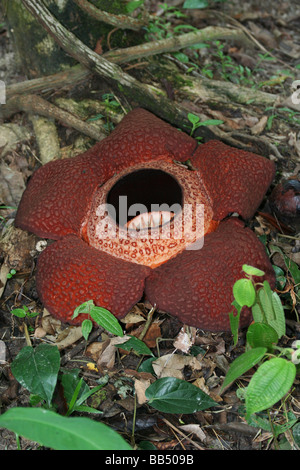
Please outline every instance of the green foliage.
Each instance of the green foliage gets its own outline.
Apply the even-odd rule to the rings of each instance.
[[[131,14],[134,11],[138,8],[142,6],[144,4],[144,0],[135,0],[131,1],[130,0],[127,4],[126,2],[126,9],[127,13]]]
[[[145,343],[138,338],[133,336],[131,336],[131,338],[125,342],[115,346],[128,351],[129,351],[133,349],[137,354],[142,355],[148,355],[153,356],[153,354],[149,348],[147,347]]]
[[[15,269],[11,269],[9,273],[7,275],[7,279],[11,279],[16,273],[16,270]]]
[[[217,406],[217,403],[213,400],[203,391],[194,385],[183,380],[172,377],[164,377],[157,380],[146,389],[146,397],[149,401],[149,405],[161,412],[172,413],[181,413],[188,414],[207,409],[213,406]]]
[[[237,281],[233,287],[234,300],[233,305],[236,311],[236,316],[232,311],[229,316],[235,345],[237,341],[239,318],[243,307],[252,308],[253,323],[249,326],[246,336],[246,351],[233,361],[227,373],[222,388],[227,387],[253,367],[257,368],[245,390],[244,397],[245,397],[246,417],[249,423],[255,413],[268,409],[281,400],[290,390],[295,380],[299,358],[298,349],[298,344],[294,343],[292,348],[282,348],[278,346],[278,342],[285,334],[285,318],[283,306],[277,293],[272,290],[268,282],[254,282],[253,276],[258,277],[263,276],[265,272],[244,264],[242,268],[246,277]]]
[[[21,318],[25,318],[25,317],[29,318],[33,318],[39,315],[39,313],[37,312],[31,312],[27,306],[23,305],[23,306],[24,307],[20,308],[13,309],[11,313],[15,316]]]
[[[19,353],[11,365],[11,371],[18,382],[32,393],[38,396],[46,402],[49,407],[50,407],[57,380],[60,364],[60,355],[57,348],[47,344],[41,344],[35,348],[28,346],[23,348]]]
[[[183,8],[190,9],[204,9],[210,7],[214,7],[212,6],[216,3],[223,3],[227,1],[228,0],[185,0],[184,5],[183,3]]]
[[[97,394],[107,383],[99,380],[99,385],[91,389],[79,375],[80,369],[60,371],[60,355],[56,346],[42,343],[34,348],[28,346],[22,349],[11,365],[12,373],[19,383],[31,393],[30,408],[13,408],[0,417],[0,426],[5,427],[16,433],[50,448],[67,450],[84,449],[129,449],[128,444],[119,435],[103,424],[84,418],[74,418],[69,416],[75,412],[100,413],[102,412],[85,404],[86,400],[93,395]],[[191,413],[209,408],[218,404],[199,388],[183,380],[171,377],[165,377],[156,380],[146,391],[149,406],[161,411],[169,413]],[[152,361],[156,359],[153,353],[142,341],[135,337],[131,338],[118,346],[123,349],[132,350],[141,356],[151,356],[139,366],[139,371],[147,371],[155,377],[155,373],[152,367]],[[105,319],[103,323],[112,330],[121,333],[114,323],[112,328],[111,318],[104,309],[94,312],[95,306],[93,301],[88,301],[78,307],[74,314],[87,313],[94,319],[104,315]],[[67,404],[67,410],[64,417],[55,414],[56,406],[53,399],[55,390],[58,383],[62,388],[64,397]],[[84,320],[83,330],[88,338],[90,320]]]
[[[110,313],[106,308],[100,307],[95,306],[93,300],[90,300],[85,302],[76,308],[72,317],[74,320],[78,315],[83,313],[89,315],[95,323],[101,326],[106,330],[111,333],[117,336],[123,336],[123,332],[121,327],[118,321],[114,315]],[[87,339],[89,334],[92,329],[92,321],[89,319],[85,319],[82,325],[83,336]]]
[[[225,121],[214,119],[208,119],[204,121],[201,122],[199,117],[198,116],[191,113],[188,113],[187,118],[188,116],[188,119],[192,125],[192,128],[190,132],[190,136],[192,136],[197,128],[201,127],[202,126],[219,125],[223,123]]]
[[[52,411],[39,408],[12,408],[0,416],[0,426],[8,429],[26,438],[37,442],[44,446],[57,450],[130,450],[131,448],[127,442],[111,428],[102,423],[83,417],[75,417],[70,418],[61,416]]]
[[[277,403],[290,389],[295,379],[296,373],[296,368],[294,364],[284,358],[276,357],[262,363],[252,377],[247,388],[245,401],[246,407],[246,419],[249,419],[251,415],[258,412],[269,408]]]

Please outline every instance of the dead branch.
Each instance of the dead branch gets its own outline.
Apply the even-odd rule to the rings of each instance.
[[[73,0],[78,6],[90,16],[97,20],[104,22],[121,29],[128,29],[137,31],[141,29],[147,23],[146,18],[141,20],[124,15],[115,15],[99,9],[86,0]]]
[[[170,38],[154,41],[150,41],[140,45],[108,52],[103,55],[109,61],[120,64],[130,61],[150,56],[167,52],[176,51],[196,44],[200,42],[216,40],[230,40],[254,47],[252,43],[248,38],[243,31],[236,29],[210,26],[200,30],[187,33],[178,36],[168,37]]]
[[[107,136],[91,124],[87,124],[71,114],[59,108],[36,95],[17,95],[16,97],[10,98],[5,106],[1,107],[0,116],[5,119],[18,112],[23,111],[32,114],[36,114],[47,117],[53,118],[64,123],[66,125],[72,127],[82,133],[98,141]]]

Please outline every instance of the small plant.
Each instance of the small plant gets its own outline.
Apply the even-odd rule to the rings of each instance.
[[[115,316],[110,313],[106,308],[100,307],[95,306],[93,300],[90,300],[85,302],[76,308],[72,317],[72,319],[76,318],[79,314],[84,313],[90,316],[92,319],[84,319],[81,325],[83,336],[87,340],[93,326],[92,320],[97,324],[101,326],[106,330],[111,333],[117,336],[123,336],[123,332],[121,327],[118,321]]]
[[[255,414],[268,409],[282,399],[290,390],[294,382],[299,366],[299,348],[298,344],[290,348],[283,348],[278,345],[278,341],[285,333],[285,321],[284,310],[278,294],[271,289],[267,281],[255,283],[253,278],[263,276],[264,272],[254,267],[244,264],[242,268],[247,277],[236,281],[233,287],[235,313],[230,313],[230,322],[235,345],[237,340],[239,320],[242,308],[246,306],[252,310],[253,322],[248,328],[246,336],[246,351],[232,362],[224,381],[223,388],[227,387],[246,372],[255,366],[258,366],[243,394],[245,402],[246,418],[249,423]]]
[[[204,121],[200,121],[200,119],[198,116],[191,113],[188,113],[187,117],[190,122],[192,125],[191,131],[190,132],[190,136],[193,136],[195,130],[202,126],[219,125],[223,123],[225,121],[214,119],[208,119]],[[195,139],[202,139],[201,137],[199,138],[199,137]]]
[[[23,305],[21,308],[17,308],[13,309],[11,313],[15,316],[19,318],[33,318],[39,315],[39,312],[31,312],[27,306]]]
[[[11,279],[16,273],[16,270],[15,269],[11,269],[7,275],[7,279]]]

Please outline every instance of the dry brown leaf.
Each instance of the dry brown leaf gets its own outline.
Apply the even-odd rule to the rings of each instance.
[[[173,346],[177,349],[187,354],[189,350],[194,343],[195,342],[196,332],[196,328],[191,328],[187,329],[184,327],[182,327],[174,342],[173,341]]]
[[[96,363],[98,359],[103,347],[103,343],[105,342],[100,342],[96,341],[98,342],[93,342],[88,345],[86,349],[86,356],[90,357],[91,358],[92,358]]]
[[[42,338],[46,336],[47,334],[47,333],[42,327],[38,327],[35,329],[34,336],[36,338]]]
[[[193,383],[196,387],[200,389],[204,392],[209,395],[209,388],[206,386],[204,377],[199,377],[201,378],[197,378]]]
[[[201,428],[199,424],[187,424],[185,425],[179,426],[179,429],[189,434],[193,434],[197,436],[200,441],[203,442],[206,440],[206,436],[204,432]]]
[[[116,350],[117,350],[116,346],[117,344],[121,344],[125,342],[131,338],[128,336],[124,336],[122,337],[116,337],[107,339],[103,344],[103,348],[99,357],[97,361],[97,367],[100,369],[112,369],[114,365],[115,361]]]
[[[163,356],[152,362],[152,365],[156,375],[160,378],[163,377],[175,377],[180,379],[184,379],[183,371],[184,367],[188,366],[195,370],[201,370],[201,365],[197,358],[193,356],[185,356],[177,354],[168,354]]]
[[[128,324],[133,324],[147,321],[143,313],[139,307],[135,305],[125,317],[120,320],[123,323],[127,325]]]
[[[138,404],[141,405],[147,402],[148,401],[145,395],[145,393],[146,389],[150,386],[151,382],[151,380],[149,379],[135,379],[134,383],[135,391],[137,396]]]
[[[55,318],[44,308],[43,312],[43,316],[41,322],[41,327],[45,330],[47,335],[55,336],[60,333],[61,333],[62,329],[61,321]]]
[[[81,326],[77,327],[71,327],[67,328],[68,332],[68,333],[62,340],[55,343],[55,344],[59,350],[62,350],[78,341],[82,336],[82,331]]]

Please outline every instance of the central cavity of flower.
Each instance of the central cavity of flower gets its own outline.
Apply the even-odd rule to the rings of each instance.
[[[82,226],[82,237],[89,245],[122,259],[154,268],[165,262],[185,249],[200,249],[203,245],[204,235],[216,228],[216,222],[212,220],[212,211],[210,201],[203,184],[198,173],[177,165],[171,162],[156,161],[138,165],[130,168],[113,177],[95,192],[93,198],[90,209]]]

